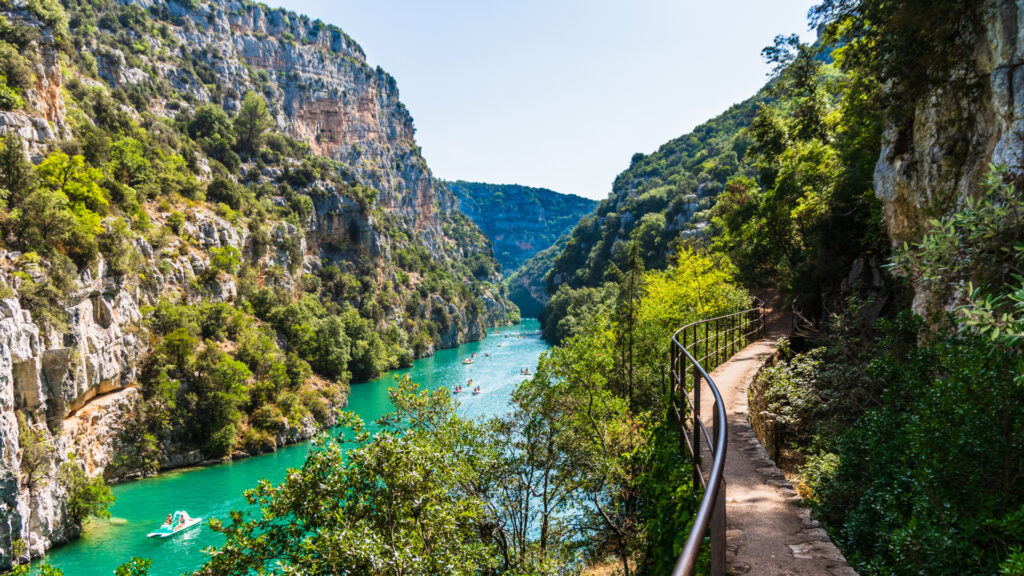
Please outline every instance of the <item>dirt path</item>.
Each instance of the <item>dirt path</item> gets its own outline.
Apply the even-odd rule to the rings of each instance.
[[[812,519],[791,485],[768,457],[747,420],[747,387],[765,358],[775,352],[777,339],[788,333],[789,318],[782,314],[774,314],[771,318],[767,337],[743,349],[710,374],[725,399],[729,431],[729,439],[725,465],[727,521],[727,563],[729,570],[736,574],[775,576],[856,576],[856,572],[847,564],[841,552],[834,546],[826,532]],[[702,394],[702,415],[711,415],[711,393]]]

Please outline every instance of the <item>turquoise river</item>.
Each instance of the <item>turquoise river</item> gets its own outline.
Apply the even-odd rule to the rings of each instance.
[[[205,524],[209,517],[227,518],[230,510],[244,508],[243,492],[255,486],[260,478],[280,483],[287,469],[301,466],[310,448],[309,442],[305,442],[264,455],[212,466],[167,472],[150,478],[117,485],[112,488],[116,501],[110,510],[112,519],[91,522],[80,539],[51,551],[44,560],[63,570],[66,576],[111,576],[118,565],[135,556],[152,559],[151,576],[176,576],[199,567],[205,560],[204,548],[219,545],[224,539]],[[370,423],[390,409],[387,392],[396,375],[408,374],[423,388],[452,387],[471,378],[483,388],[478,396],[464,392],[458,396],[461,416],[482,417],[500,414],[507,410],[509,395],[524,377],[519,374],[522,367],[535,368],[539,355],[549,347],[538,335],[539,326],[536,320],[527,319],[520,325],[495,329],[485,340],[442,351],[431,357],[416,361],[411,368],[391,373],[377,380],[352,385],[348,408]],[[169,539],[145,538],[146,534],[160,525],[166,515],[175,510],[186,510],[190,515],[204,518],[201,525]],[[476,353],[474,364],[465,365],[461,362]]]

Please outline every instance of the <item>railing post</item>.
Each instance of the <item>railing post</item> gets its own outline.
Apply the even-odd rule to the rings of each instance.
[[[725,480],[723,475],[719,480],[719,484],[712,512],[710,527],[710,542],[711,546],[710,557],[710,576],[726,576],[726,523]],[[713,453],[717,456],[725,447],[721,445],[719,432],[725,423],[720,420],[719,410],[715,410],[713,415],[714,445]]]
[[[725,499],[726,485],[724,477],[720,482],[712,515],[710,530],[711,549],[710,558],[710,576],[726,576],[726,504]]]
[[[693,447],[693,482],[694,488],[701,485],[702,481],[700,469],[702,450],[702,444],[700,432],[701,420],[700,422],[701,404],[701,379],[700,372],[695,365],[693,372],[694,372],[693,394],[693,419],[692,423]]]
[[[664,364],[661,364],[661,373],[662,395],[663,401],[667,397],[669,393]],[[672,371],[671,358],[671,345],[667,353],[668,358],[670,364],[669,369],[670,373]]]
[[[728,321],[729,327],[729,342],[728,347],[729,353],[727,358],[731,358],[736,352],[736,333],[735,326],[736,316],[731,314]]]
[[[711,340],[708,339],[708,322],[704,322],[701,324],[705,325],[705,348],[702,355],[693,357],[699,359],[703,359],[702,362],[708,362],[708,349],[711,348]],[[696,329],[696,325],[693,328],[694,332]],[[694,342],[696,339],[694,337]]]
[[[713,365],[710,368],[712,371],[716,365],[717,366],[719,359],[719,340],[718,321],[719,320],[715,319],[713,328],[715,335],[714,343],[715,342]]]

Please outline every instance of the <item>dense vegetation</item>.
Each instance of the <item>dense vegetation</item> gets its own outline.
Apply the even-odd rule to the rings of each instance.
[[[562,302],[577,297],[585,302],[593,291],[608,282],[618,282],[617,270],[624,269],[635,244],[646,269],[663,269],[670,263],[680,241],[693,237],[708,225],[716,199],[733,176],[752,175],[754,170],[745,159],[753,140],[745,129],[754,117],[759,104],[768,97],[762,92],[698,127],[693,132],[666,143],[650,155],[635,153],[628,168],[616,178],[610,195],[574,228],[565,247],[554,259],[546,278],[546,290],[553,298],[544,315],[543,326],[546,338],[559,338],[572,332],[556,327],[562,320]]]
[[[806,460],[800,468],[802,494],[812,504],[852,562],[868,573],[905,574],[959,574],[1020,573],[1019,543],[1024,539],[1024,492],[1014,485],[1024,466],[1024,400],[1019,277],[1005,275],[1020,266],[1024,197],[997,172],[992,173],[985,196],[949,216],[932,222],[920,242],[896,252],[896,271],[944,293],[952,286],[977,283],[969,292],[970,300],[953,314],[933,317],[928,325],[908,312],[873,322],[860,313],[870,302],[851,301],[843,315],[834,318],[812,351],[786,355],[783,362],[762,374],[768,387],[769,408],[791,447],[799,448]]]
[[[345,420],[351,431],[347,437],[325,439],[304,465],[277,488],[265,483],[247,496],[262,512],[233,514],[231,522],[216,525],[229,539],[198,574],[236,574],[268,565],[271,573],[336,573],[343,568],[385,574],[551,574],[573,572],[587,564],[615,559],[625,573],[663,573],[673,560],[663,552],[674,550],[691,519],[692,495],[685,485],[665,486],[666,475],[688,484],[671,426],[663,425],[661,358],[667,350],[662,332],[679,323],[743,306],[748,299],[719,263],[685,250],[667,271],[643,273],[639,268],[630,270],[632,285],[644,288],[617,294],[618,305],[594,318],[575,336],[542,357],[535,377],[516,390],[508,415],[479,423],[457,417],[447,389],[421,392],[407,380],[391,391],[396,412],[379,420],[374,435],[351,415]],[[712,272],[702,287],[694,270]],[[356,444],[346,453],[344,443]]]

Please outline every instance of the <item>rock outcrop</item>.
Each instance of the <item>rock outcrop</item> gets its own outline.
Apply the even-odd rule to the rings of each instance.
[[[980,23],[972,32],[973,56],[950,70],[950,82],[944,82],[932,89],[914,105],[911,119],[888,125],[874,175],[875,192],[882,201],[886,226],[895,245],[919,240],[923,224],[930,219],[949,214],[969,198],[976,197],[991,164],[1005,166],[1014,178],[1024,177],[1024,2],[1009,0],[987,0],[982,3]],[[950,302],[930,302],[930,296],[920,288],[915,295],[914,310],[925,313],[931,305],[947,306]]]

